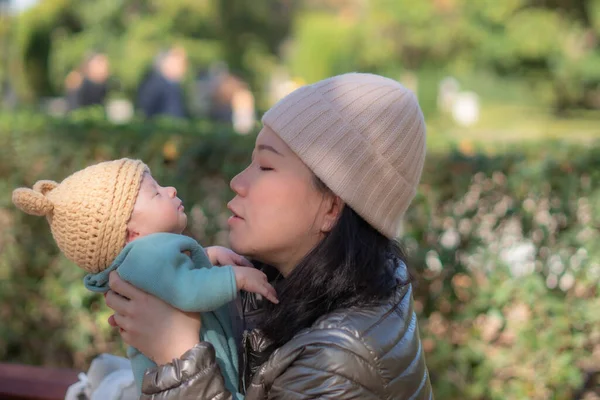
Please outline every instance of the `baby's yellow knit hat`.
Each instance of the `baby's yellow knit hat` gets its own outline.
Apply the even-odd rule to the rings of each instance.
[[[90,166],[73,174],[65,179],[59,184],[53,181],[44,180],[36,182],[32,189],[20,188],[13,191],[12,200],[15,205],[28,214],[47,217],[54,238],[58,246],[65,256],[89,273],[97,273],[109,267],[126,244],[127,226],[135,204],[144,172],[149,172],[148,168],[141,160],[124,159],[109,161]]]

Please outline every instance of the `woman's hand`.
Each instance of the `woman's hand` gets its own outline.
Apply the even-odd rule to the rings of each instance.
[[[157,298],[142,291],[121,279],[115,270],[109,274],[109,286],[111,290],[105,296],[107,306],[116,312],[109,320],[110,324],[119,327],[121,336],[125,343],[136,348],[159,365],[171,362],[173,358],[178,358],[199,342],[200,318],[199,313],[187,313],[177,309]]]

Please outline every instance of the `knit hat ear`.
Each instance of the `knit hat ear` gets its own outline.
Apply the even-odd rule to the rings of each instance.
[[[40,193],[45,196],[47,193],[54,189],[58,186],[58,183],[54,181],[48,180],[41,180],[37,182],[36,182],[33,187],[32,189],[35,191]]]
[[[23,188],[14,189],[12,196],[12,200],[15,205],[16,206],[27,214],[38,216],[48,216],[53,212],[54,206],[52,202],[45,195],[59,185],[56,182],[44,180],[35,183],[33,189]]]

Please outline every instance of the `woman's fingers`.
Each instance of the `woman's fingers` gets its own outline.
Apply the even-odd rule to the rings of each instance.
[[[120,278],[117,271],[112,271],[109,275],[109,286],[111,290],[128,299],[132,299],[135,297],[137,298],[138,294],[144,293],[132,285]]]
[[[111,289],[106,295],[105,298],[106,305],[117,313],[123,315],[130,315],[130,303],[128,299],[120,295]]]
[[[129,319],[125,317],[118,314],[114,314],[115,323],[119,330],[119,334],[124,342],[129,345],[132,338],[129,328],[130,328],[131,323]]]
[[[129,326],[129,319],[127,318],[123,315],[116,313],[114,315],[115,324],[116,323],[118,327],[122,330],[128,330]]]

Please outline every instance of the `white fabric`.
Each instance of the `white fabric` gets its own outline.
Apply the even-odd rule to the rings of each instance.
[[[138,399],[138,394],[134,379],[133,373],[131,369],[122,369],[112,372],[103,379],[98,387],[92,393],[91,400],[133,400]]]
[[[101,354],[93,360],[87,374],[81,373],[78,376],[80,380],[69,387],[64,400],[136,400],[138,396],[129,359],[108,354]]]

